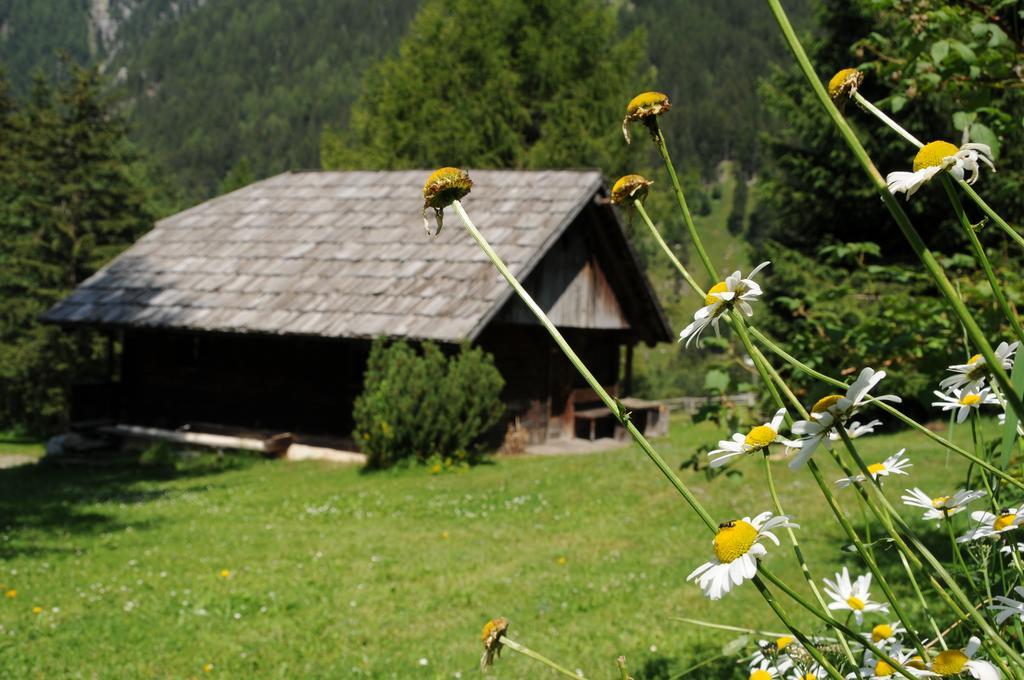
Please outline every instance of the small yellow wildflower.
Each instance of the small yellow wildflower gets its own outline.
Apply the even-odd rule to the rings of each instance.
[[[625,140],[630,144],[631,140],[629,129],[629,123],[636,121],[642,121],[652,134],[656,134],[657,128],[656,117],[671,109],[671,104],[667,95],[661,92],[649,91],[640,94],[631,99],[626,108],[626,114],[622,124],[622,129]]]
[[[500,617],[489,621],[483,626],[481,637],[484,647],[484,652],[480,663],[482,671],[492,665],[495,657],[500,657],[500,652],[503,645],[500,640],[505,634],[509,625],[508,621],[504,617]]]
[[[43,612],[43,608],[40,606],[35,606],[32,608],[32,612],[37,615],[41,614]]]
[[[448,539],[449,537],[449,532],[447,531],[443,531],[441,534],[442,539]]]
[[[13,599],[17,597],[17,590],[15,589],[10,589],[6,591],[5,596],[10,599]]]
[[[622,177],[616,181],[612,188],[611,195],[611,200],[613,204],[631,203],[638,200],[643,200],[646,196],[648,192],[648,188],[653,182],[638,174],[630,174]]]
[[[206,673],[210,673],[213,671],[215,667],[213,663],[209,663],[204,664],[202,668],[203,672]]]
[[[231,573],[230,570],[226,569],[222,569],[219,573],[220,577],[224,579],[227,579],[231,577]]]
[[[469,193],[473,184],[468,174],[463,170],[452,167],[442,167],[431,174],[426,181],[423,188],[424,202],[423,212],[424,226],[428,234],[432,236],[438,236],[443,226],[443,209],[454,201],[462,198]],[[433,208],[437,225],[437,230],[431,233],[426,216],[427,208]]]
[[[567,558],[563,556],[560,556],[557,560],[557,564],[560,566],[565,566],[567,563]]]
[[[852,97],[863,81],[864,74],[855,68],[846,68],[837,72],[830,80],[827,87],[828,94],[833,101],[836,101],[839,97],[844,96]]]

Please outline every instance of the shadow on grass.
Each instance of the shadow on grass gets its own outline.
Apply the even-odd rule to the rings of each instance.
[[[253,461],[232,456],[202,455],[171,465],[139,465],[137,456],[118,454],[96,455],[90,464],[30,464],[0,470],[0,530],[8,534],[0,544],[0,559],[8,559],[18,555],[60,552],[67,549],[54,545],[58,540],[73,536],[116,531],[130,525],[137,530],[154,529],[156,522],[131,521],[123,512],[106,512],[97,504],[146,504],[166,497],[172,489],[160,486],[160,482],[203,477],[251,465]],[[201,484],[185,489],[178,487],[172,491],[196,493],[209,490],[210,485]]]

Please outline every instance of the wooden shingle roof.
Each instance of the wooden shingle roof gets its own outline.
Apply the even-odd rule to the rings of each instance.
[[[452,209],[447,212],[446,227],[435,240],[426,235],[421,224],[422,184],[428,171],[304,172],[278,175],[201,204],[166,219],[46,313],[43,320],[53,323],[366,338],[384,335],[452,342],[475,338],[512,292],[462,227]],[[470,171],[475,186],[463,205],[516,275],[525,276],[603,186],[597,171],[476,171]]]

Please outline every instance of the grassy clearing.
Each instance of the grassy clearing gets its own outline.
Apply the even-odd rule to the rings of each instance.
[[[13,432],[6,432],[0,431],[0,456],[29,456],[37,458],[41,457],[45,451],[45,442],[18,434]]]
[[[320,464],[205,457],[176,472],[130,465],[57,469],[35,466],[0,471],[0,583],[17,597],[0,597],[0,677],[186,678],[190,677],[303,678],[328,677],[447,678],[475,676],[479,653],[479,630],[488,617],[507,616],[515,638],[594,678],[614,678],[614,657],[624,652],[636,677],[666,677],[718,651],[734,635],[696,628],[671,620],[684,616],[779,629],[749,583],[719,603],[708,603],[684,577],[710,555],[710,537],[655,468],[635,448],[595,455],[506,459],[465,472],[433,476],[421,469],[372,474]],[[843,542],[808,474],[794,474],[778,462],[776,472],[788,510],[803,524],[800,534],[819,578],[852,559],[839,551]],[[770,508],[759,467],[751,460],[742,463],[743,477],[709,480],[688,471],[683,476],[718,518],[729,519]],[[862,439],[869,463],[906,445],[915,464],[910,482],[930,491],[950,490],[964,469],[921,437],[899,434]],[[709,424],[691,426],[678,422],[660,447],[673,466],[721,435]],[[551,677],[536,666],[507,653],[493,678]],[[800,578],[786,548],[771,552],[768,563],[795,584]],[[729,664],[696,675],[727,677]],[[889,484],[894,501],[906,484]]]

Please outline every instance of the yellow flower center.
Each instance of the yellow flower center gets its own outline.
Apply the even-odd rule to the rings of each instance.
[[[763,449],[773,442],[777,435],[776,431],[769,426],[765,425],[761,425],[753,428],[745,437],[745,444],[756,449]]]
[[[959,149],[951,143],[943,141],[933,141],[923,146],[916,155],[913,164],[913,170],[916,172],[926,168],[942,166],[944,158],[954,156],[958,153]]]
[[[723,281],[718,283],[717,283],[709,289],[706,298],[706,305],[718,304],[723,301],[714,295],[716,293],[722,293],[728,290],[727,284]]]
[[[993,529],[997,531],[1001,531],[1011,526],[1015,522],[1016,515],[1012,513],[1002,513],[993,523]]]
[[[950,496],[942,496],[931,499],[931,503],[932,507],[938,509],[944,507],[946,502],[950,499]]]
[[[976,354],[972,356],[967,360],[967,364],[972,365],[976,363],[981,360],[983,358],[981,354]]]
[[[504,617],[490,620],[483,626],[481,638],[484,643],[488,644],[492,637],[499,633],[503,633],[508,627],[508,622]]]
[[[426,181],[423,188],[423,193],[425,201],[424,208],[431,207],[436,209],[445,207],[453,201],[460,199],[469,193],[473,183],[466,172],[454,167],[442,167],[431,174]]]
[[[765,670],[761,669],[757,669],[752,672],[749,677],[749,680],[772,680],[771,673]]]
[[[878,642],[885,640],[893,636],[894,632],[891,626],[887,624],[878,624],[872,630],[872,637],[873,641]]]
[[[854,610],[858,611],[862,611],[865,607],[864,601],[855,596],[851,596],[846,601],[849,606]]]
[[[818,400],[811,409],[812,413],[823,413],[836,404],[844,396],[836,394],[828,395]]]
[[[958,650],[948,650],[942,652],[936,656],[932,663],[932,670],[940,676],[946,676],[959,674],[964,668],[969,659],[964,653]]]
[[[783,651],[794,642],[794,638],[791,636],[784,636],[776,639],[776,646],[779,651]]]
[[[869,465],[867,469],[872,475],[876,475],[886,469],[885,463],[874,463],[876,464]]]
[[[925,670],[925,663],[922,657],[915,655],[908,660],[907,665],[912,668],[919,670]]]
[[[978,404],[981,400],[980,394],[975,393],[971,393],[962,396],[959,400],[959,404],[966,406],[973,406]]]
[[[880,677],[887,677],[895,674],[895,669],[883,660],[879,660],[874,667],[874,675]]]
[[[667,95],[663,93],[652,91],[639,94],[632,99],[627,105],[627,114],[631,116],[642,116],[661,113],[661,109],[667,110],[670,106],[669,99]]]
[[[827,90],[831,98],[836,99],[843,91],[844,87],[847,87],[848,83],[853,83],[860,80],[861,76],[858,70],[854,68],[846,68],[837,72],[830,80],[827,87]]]
[[[742,520],[731,521],[720,525],[713,542],[713,546],[716,557],[723,563],[729,563],[746,554],[753,545],[757,537],[757,529],[752,525]]]
[[[611,190],[611,199],[614,204],[619,204],[634,200],[642,200],[647,194],[648,188],[653,182],[637,174],[630,174],[622,177],[616,181]]]

